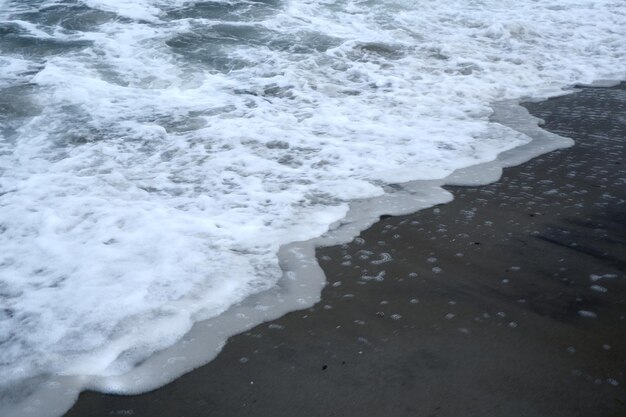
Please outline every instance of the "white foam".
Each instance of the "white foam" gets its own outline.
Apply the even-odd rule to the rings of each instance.
[[[30,70],[32,64],[27,60],[11,57],[0,56],[0,67],[2,68],[2,72],[0,72],[0,86],[9,86],[24,78],[23,74]]]
[[[83,0],[83,3],[93,8],[116,13],[117,15],[137,20],[153,22],[158,21],[158,16],[162,13],[160,8],[174,2],[149,0],[134,0],[131,2],[122,2],[114,0]]]
[[[3,48],[1,86],[28,83],[36,90],[27,95],[42,111],[18,123],[16,131],[4,139],[0,156],[0,293],[3,309],[0,318],[0,363],[3,391],[42,374],[62,375],[47,392],[50,415],[62,413],[80,389],[88,387],[127,394],[153,388],[210,359],[230,334],[316,301],[322,284],[311,246],[348,240],[383,214],[401,214],[452,198],[440,185],[481,183],[498,178],[502,168],[568,143],[546,136],[531,143],[528,135],[542,135],[524,112],[506,102],[500,110],[520,119],[516,130],[489,121],[491,103],[527,96],[543,97],[562,93],[564,86],[606,78],[624,78],[626,12],[620,1],[532,3],[488,0],[481,8],[462,1],[423,3],[394,0],[379,3],[288,1],[271,13],[245,13],[257,3],[243,3],[239,19],[225,21],[195,14],[172,17],[171,12],[193,7],[194,2],[147,0],[129,2],[90,0],[81,3],[108,14],[86,31],[7,14],[16,8],[43,10],[56,2],[5,3],[0,20],[17,22],[24,32],[18,36],[57,41],[55,53],[24,55]],[[154,355],[190,332],[184,344]],[[305,246],[288,244],[322,236]],[[213,354],[197,347],[209,345]],[[60,401],[59,389],[68,394]],[[416,181],[399,187],[388,185]]]

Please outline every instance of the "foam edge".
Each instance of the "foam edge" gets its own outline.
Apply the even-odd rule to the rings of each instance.
[[[404,215],[453,200],[452,194],[442,187],[447,186],[476,186],[489,184],[500,179],[504,168],[521,164],[542,154],[574,145],[574,140],[540,129],[541,120],[530,115],[520,102],[534,100],[526,98],[522,100],[509,100],[491,104],[494,112],[489,120],[530,136],[531,142],[499,154],[495,160],[456,170],[449,176],[440,180],[414,181],[385,187],[386,194],[372,199],[353,201],[345,218],[330,226],[325,234],[309,241],[295,242],[281,246],[278,256],[283,275],[276,287],[250,297],[243,302],[233,306],[220,316],[195,323],[190,331],[172,346],[153,355],[126,374],[111,377],[91,376],[55,376],[45,382],[20,404],[10,406],[1,413],[4,417],[57,417],[70,410],[82,391],[91,390],[123,395],[133,395],[152,391],[209,362],[217,356],[230,337],[294,311],[309,308],[318,302],[327,280],[315,257],[315,248],[348,243],[361,232],[377,222],[381,215]],[[605,87],[620,84],[601,80],[597,86]],[[575,93],[576,89],[568,89],[564,94]]]

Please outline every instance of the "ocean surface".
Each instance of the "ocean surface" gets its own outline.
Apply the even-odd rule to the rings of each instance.
[[[493,160],[499,153],[530,142],[526,135],[489,120],[492,102],[562,94],[565,87],[602,79],[624,79],[626,72],[626,3],[622,0],[453,0],[449,1],[393,0],[261,0],[257,1],[109,0],[0,0],[0,376],[0,405],[17,401],[53,376],[107,377],[125,374],[154,353],[175,343],[197,322],[218,316],[234,305],[276,286],[283,275],[277,254],[281,245],[319,237],[346,215],[350,201],[382,196],[389,185],[417,180],[438,180],[461,168]]]

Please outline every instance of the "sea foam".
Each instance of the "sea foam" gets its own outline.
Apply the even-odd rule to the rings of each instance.
[[[562,94],[564,87],[601,78],[624,79],[626,8],[622,1],[569,2],[463,1],[280,1],[85,0],[81,1],[6,1],[0,2],[0,248],[0,399],[11,408],[33,389],[49,393],[47,414],[61,414],[69,402],[50,406],[62,386],[70,402],[85,386],[124,394],[153,388],[210,359],[228,336],[258,322],[314,303],[323,284],[311,245],[292,244],[316,238],[317,245],[349,240],[382,213],[398,214],[450,199],[442,183],[479,183],[497,178],[502,167],[524,160],[510,155],[490,163],[501,153],[531,142],[528,135],[491,120],[491,102]],[[535,143],[532,154],[565,145],[568,141],[545,145]],[[211,338],[210,352],[187,347]],[[32,409],[18,408],[20,415],[43,413],[31,400]],[[456,170],[485,163],[470,176]],[[154,354],[179,341],[174,350]]]

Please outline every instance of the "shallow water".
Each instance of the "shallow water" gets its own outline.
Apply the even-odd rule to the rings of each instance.
[[[50,375],[111,377],[125,373],[157,351],[178,341],[197,321],[213,318],[253,295],[276,287],[283,273],[277,254],[281,245],[319,237],[347,214],[350,200],[382,197],[389,185],[416,180],[440,180],[457,169],[493,160],[499,153],[529,142],[528,136],[489,120],[492,102],[528,96],[543,97],[561,93],[565,86],[605,78],[624,79],[626,8],[621,1],[527,3],[510,1],[454,2],[362,1],[219,1],[145,0],[124,4],[110,0],[77,1],[0,1],[0,305],[0,362],[2,402],[12,402],[25,387],[34,387]],[[146,382],[135,381],[134,387],[98,384],[99,389],[139,392]]]

